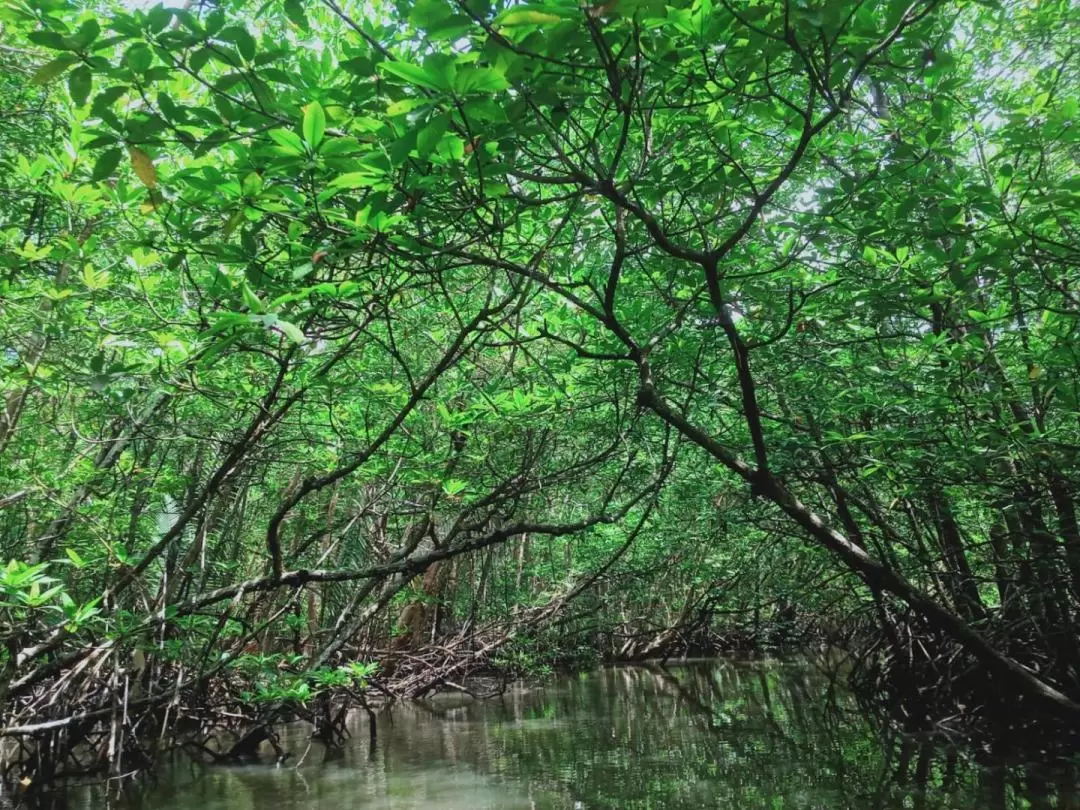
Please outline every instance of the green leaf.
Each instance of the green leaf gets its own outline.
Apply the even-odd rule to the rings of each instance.
[[[30,80],[31,86],[41,86],[47,84],[67,70],[70,66],[78,61],[78,57],[72,54],[66,54],[56,58],[39,68]]]
[[[300,155],[304,154],[304,143],[299,136],[292,131],[282,128],[270,130],[267,135],[279,145],[282,150],[294,155]]]
[[[265,310],[264,304],[248,284],[245,281],[241,286],[241,290],[242,298],[245,304],[252,312],[259,313],[263,313]]]
[[[305,107],[302,124],[303,138],[312,149],[316,148],[323,139],[326,123],[325,113],[319,102],[313,101]]]
[[[387,108],[387,115],[392,117],[405,114],[417,108],[430,104],[432,102],[427,98],[406,98],[391,103]]]
[[[256,42],[246,27],[239,25],[230,25],[223,29],[218,36],[222,39],[234,43],[243,59],[248,62],[254,59],[256,52]]]
[[[72,563],[76,568],[81,568],[85,567],[86,563],[74,549],[67,547],[65,550],[66,554]]]
[[[89,68],[83,65],[71,72],[68,79],[68,88],[72,99],[77,106],[84,106],[88,99],[91,90],[92,82],[92,75]]]
[[[100,34],[100,25],[97,20],[91,17],[83,22],[76,33],[71,39],[79,49],[85,49],[95,41]]]
[[[149,69],[153,62],[153,54],[149,48],[143,43],[136,43],[127,50],[124,56],[124,63],[133,71],[140,74],[144,73]]]
[[[944,123],[948,116],[948,107],[942,99],[937,98],[933,100],[931,107],[931,114],[935,121],[939,123]]]
[[[109,112],[109,108],[127,91],[126,85],[119,85],[104,89],[95,96],[91,109],[92,114],[98,117],[105,118]]]
[[[372,187],[384,181],[384,178],[361,172],[351,172],[339,176],[335,178],[328,184],[328,188],[335,190],[355,189],[357,188]]]
[[[285,0],[283,8],[287,18],[295,25],[305,31],[309,30],[309,23],[304,12],[304,3],[300,0]]]
[[[431,120],[417,135],[417,150],[421,158],[426,158],[436,149],[444,134],[448,131],[450,124],[450,119],[448,115],[440,115]]]
[[[510,10],[496,21],[498,26],[503,27],[531,26],[562,22],[561,16],[544,11],[529,9]]]
[[[468,486],[468,482],[460,479],[448,479],[442,483],[443,491],[449,496],[454,496],[465,490]]]
[[[147,12],[147,19],[150,25],[151,30],[155,33],[159,33],[167,27],[169,23],[173,18],[173,9],[167,8],[159,3]]]
[[[306,337],[300,328],[288,321],[282,319],[278,319],[276,326],[291,340],[295,343],[300,344],[306,342]]]
[[[88,263],[83,267],[81,274],[81,279],[88,290],[96,290],[108,287],[110,280],[110,273],[106,270],[96,270],[92,264]]]
[[[492,68],[471,68],[460,70],[454,78],[454,90],[459,93],[464,94],[472,92],[477,93],[495,93],[506,89],[511,85],[502,73]]]
[[[55,50],[62,50],[66,51],[75,50],[61,35],[52,31],[43,30],[31,32],[27,35],[27,39],[32,43]]]
[[[245,197],[255,197],[260,194],[264,186],[264,182],[262,176],[257,172],[249,172],[243,179],[241,186],[241,190]]]
[[[463,159],[465,154],[465,140],[456,135],[447,134],[440,140],[438,148],[438,154],[453,161],[458,161]]]
[[[402,79],[411,84],[433,90],[440,91],[448,89],[447,85],[440,76],[420,66],[402,62],[384,62],[379,65],[380,70]]]

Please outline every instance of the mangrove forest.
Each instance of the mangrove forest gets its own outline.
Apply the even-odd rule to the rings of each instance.
[[[60,807],[745,808],[1080,808],[1080,8],[1074,0],[307,0],[0,0],[0,806]]]

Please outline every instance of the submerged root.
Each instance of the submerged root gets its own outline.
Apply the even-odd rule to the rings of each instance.
[[[893,617],[886,631],[867,623],[850,632],[843,645],[850,655],[849,682],[865,708],[895,724],[902,732],[974,742],[977,746],[998,751],[1010,748],[1025,748],[1037,742],[1039,750],[1074,750],[1078,740],[1076,731],[1066,719],[1049,713],[992,677],[973,657],[945,635],[929,627],[915,615],[905,614]],[[1029,657],[1023,664],[1068,694],[1077,694],[1076,672],[1061,663]]]
[[[493,669],[492,654],[512,636],[504,631],[487,629],[457,636],[418,650],[355,649],[331,666],[344,665],[356,659],[386,661],[388,673],[359,682],[319,688],[308,700],[285,697],[272,703],[256,700],[251,682],[235,669],[222,668],[187,682],[184,672],[163,666],[143,682],[138,698],[108,679],[87,677],[77,684],[72,673],[62,673],[56,680],[46,680],[5,707],[0,768],[4,794],[38,802],[47,794],[81,782],[107,780],[113,793],[152,773],[156,764],[171,752],[180,752],[205,765],[241,764],[272,759],[280,764],[297,760],[300,753],[288,750],[279,733],[284,724],[298,722],[310,724],[310,741],[321,743],[330,759],[342,751],[350,736],[348,721],[352,711],[366,714],[371,751],[377,742],[377,702],[417,698],[444,688],[470,690],[480,697],[503,690],[508,682]]]

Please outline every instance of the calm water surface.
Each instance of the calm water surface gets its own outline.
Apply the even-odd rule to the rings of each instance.
[[[714,661],[681,666],[609,668],[578,677],[558,677],[481,703],[449,695],[419,705],[399,706],[381,716],[377,746],[369,748],[366,720],[356,718],[351,744],[335,759],[313,745],[299,767],[254,766],[219,768],[179,765],[161,774],[159,782],[123,806],[156,810],[337,810],[341,808],[378,808],[382,810],[568,810],[598,808],[687,810],[701,808],[884,808],[1080,808],[1074,788],[1076,773],[1058,768],[996,767],[919,743],[882,737],[845,696],[834,693],[827,680],[805,665],[772,661]],[[284,742],[299,756],[307,744],[303,729],[291,729]],[[102,796],[89,792],[76,798],[77,808],[106,807]]]

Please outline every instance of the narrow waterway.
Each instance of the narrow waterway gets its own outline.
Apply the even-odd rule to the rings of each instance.
[[[676,666],[608,668],[576,677],[558,677],[482,702],[446,695],[419,705],[399,706],[381,716],[377,746],[370,748],[365,720],[356,719],[351,744],[335,758],[313,745],[299,765],[211,768],[189,764],[175,766],[123,806],[159,810],[335,810],[342,808],[380,808],[384,810],[541,810],[601,808],[687,810],[699,808],[1080,808],[1074,789],[1075,769],[993,764],[992,757],[960,753],[881,734],[856,706],[810,666],[794,662],[729,660]],[[101,792],[87,791],[72,797],[77,808],[106,807]],[[304,729],[289,729],[286,742],[299,758],[307,745]]]

